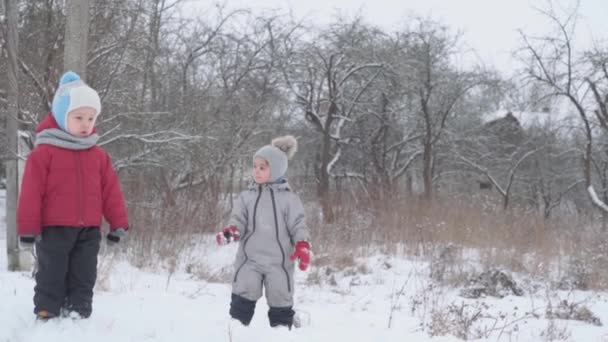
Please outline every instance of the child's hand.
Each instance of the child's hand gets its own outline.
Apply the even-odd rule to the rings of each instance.
[[[233,241],[238,241],[240,237],[240,233],[238,229],[234,226],[230,226],[221,230],[216,236],[216,240],[218,245],[225,245]]]
[[[107,237],[107,244],[110,245],[114,245],[118,243],[127,236],[127,230],[123,228],[119,228],[107,234],[106,239]]]
[[[298,259],[299,266],[300,270],[305,271],[308,267],[310,263],[311,256],[310,245],[307,241],[298,241],[296,244],[294,253],[290,257],[291,261]]]

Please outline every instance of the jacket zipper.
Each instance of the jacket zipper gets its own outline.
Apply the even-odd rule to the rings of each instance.
[[[281,244],[279,234],[279,229],[277,213],[274,192],[272,188],[269,188],[270,190],[271,197],[272,201],[275,226],[276,239],[280,249],[282,257],[282,261],[281,266],[286,276],[288,290],[291,294],[291,283],[289,275],[286,268],[285,267],[285,262],[286,258],[285,253]]]
[[[253,212],[253,225],[251,234],[247,237],[247,229],[245,226],[245,236],[246,236],[243,241],[243,253],[245,257],[245,259],[242,264],[238,267],[236,273],[235,271],[234,280],[232,281],[236,282],[238,274],[243,266],[245,265],[248,260],[248,257],[245,248],[248,241],[255,232],[256,226],[256,215],[258,204],[262,194],[262,187],[260,184],[259,188],[258,195],[255,202]]]
[[[83,186],[82,182],[83,178],[82,173],[82,168],[81,157],[79,151],[75,151],[76,155],[77,171],[78,191],[79,199],[79,224],[80,226],[84,226],[84,217],[83,190]]]

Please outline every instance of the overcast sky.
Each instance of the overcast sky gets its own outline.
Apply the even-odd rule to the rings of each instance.
[[[547,19],[534,10],[534,6],[543,7],[547,0],[374,0],[370,1],[356,0],[230,0],[226,2],[230,8],[245,7],[261,10],[291,10],[296,18],[305,18],[312,22],[323,24],[328,22],[339,13],[345,13],[351,16],[360,12],[369,23],[380,26],[388,30],[398,29],[409,14],[425,16],[439,21],[463,33],[463,43],[477,51],[479,57],[486,63],[494,65],[507,73],[513,66],[510,55],[520,42],[517,30],[521,29],[530,34],[542,34],[550,30]],[[580,14],[577,30],[577,42],[579,46],[590,47],[593,41],[608,39],[608,0],[580,0]],[[187,0],[189,4],[202,8],[212,7],[218,1],[206,0]],[[558,0],[562,8],[572,8],[576,0]]]

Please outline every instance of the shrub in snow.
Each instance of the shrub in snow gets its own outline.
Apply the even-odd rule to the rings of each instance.
[[[589,268],[583,260],[575,258],[569,260],[567,264],[565,273],[562,277],[557,284],[557,288],[561,290],[572,290],[576,289],[581,290],[588,290],[591,276]]]
[[[570,331],[568,330],[567,326],[558,326],[554,320],[549,320],[547,327],[541,332],[540,336],[543,337],[543,341],[571,341],[572,336]]]
[[[516,283],[511,276],[502,271],[494,269],[492,269],[482,273],[473,279],[470,280],[468,286],[460,291],[460,296],[473,299],[485,296],[489,296],[501,298],[512,294],[518,296],[522,296],[524,292]]]
[[[432,259],[430,270],[431,268],[430,275],[431,279],[437,282],[442,283],[446,278],[446,276],[449,272],[458,256],[458,251],[455,246],[450,244],[441,250],[441,251],[437,256]]]
[[[586,306],[575,303],[570,303],[566,300],[562,300],[556,308],[552,308],[552,306],[548,306],[546,313],[546,319],[555,319],[574,320],[586,322],[590,324],[598,326],[602,326],[601,320],[589,309]]]
[[[482,336],[481,332],[473,329],[474,323],[483,317],[487,307],[484,303],[477,303],[473,305],[462,303],[459,305],[453,303],[446,307],[435,309],[431,312],[431,321],[428,326],[430,335],[435,336],[452,335],[465,340],[481,338]]]
[[[467,263],[462,259],[462,248],[453,244],[449,244],[441,249],[433,258],[430,264],[430,278],[437,283],[442,284],[447,284],[453,286],[459,286],[467,282],[470,275],[474,270],[472,266],[467,267]]]

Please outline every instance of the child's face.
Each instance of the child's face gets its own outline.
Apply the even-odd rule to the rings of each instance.
[[[254,179],[257,184],[263,184],[268,182],[270,178],[270,169],[268,163],[265,159],[257,157],[254,161],[253,170],[253,175]]]
[[[68,132],[74,136],[83,137],[89,136],[92,132],[94,127],[95,121],[96,109],[89,107],[80,107],[73,110],[68,113],[68,125],[67,123]]]

